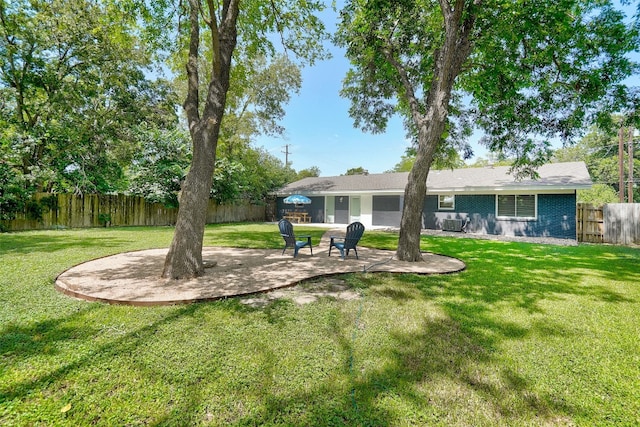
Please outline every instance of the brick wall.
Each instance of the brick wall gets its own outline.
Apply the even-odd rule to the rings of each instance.
[[[537,220],[501,219],[496,219],[495,195],[456,195],[454,210],[438,210],[438,196],[429,194],[425,199],[423,218],[423,227],[430,229],[442,229],[442,223],[444,219],[460,219],[464,222],[469,219],[467,230],[472,233],[518,236],[541,237],[546,236],[550,237],[576,239],[576,199],[575,194],[540,194],[538,198],[538,210]]]

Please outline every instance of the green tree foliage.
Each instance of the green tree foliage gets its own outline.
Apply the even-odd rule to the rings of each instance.
[[[415,159],[415,154],[404,153],[401,157],[400,161],[391,169],[387,172],[391,173],[398,172],[409,172],[413,166]]]
[[[278,123],[285,115],[284,106],[289,102],[291,95],[299,91],[301,83],[300,69],[285,56],[278,53],[270,62],[263,56],[253,58],[244,56],[232,68],[232,76],[218,142],[212,194],[217,201],[225,203],[240,199],[249,199],[253,201],[261,201],[266,195],[296,178],[294,171],[286,168],[280,161],[262,149],[253,147],[252,143],[258,135],[281,135],[285,129]]]
[[[564,147],[555,151],[553,159],[560,162],[571,161],[585,161],[594,185],[591,190],[582,190],[578,193],[579,201],[597,204],[614,203],[619,201],[619,139],[616,131],[611,128],[604,128],[593,125],[590,130],[576,145]],[[623,148],[623,163],[625,174],[628,174],[628,147],[629,139],[628,132],[629,128],[625,128],[625,134]],[[634,150],[634,169],[633,174],[635,182],[640,182],[640,148]],[[622,125],[624,120],[619,116],[614,116],[610,121],[618,126]],[[636,185],[634,199],[640,202],[640,195]],[[634,146],[638,146],[636,136]],[[625,188],[627,181],[625,177]]]
[[[398,113],[404,115],[406,128],[415,138],[416,158],[406,187],[397,255],[400,260],[420,261],[420,242],[421,216],[427,176],[435,158],[448,151],[443,146],[455,146],[456,138],[468,136],[471,121],[485,131],[483,142],[492,150],[514,158],[513,169],[519,174],[535,175],[535,167],[547,161],[550,155],[549,140],[558,137],[571,140],[589,122],[608,119],[610,111],[619,108],[627,93],[621,82],[635,70],[637,66],[625,55],[639,46],[637,29],[624,23],[624,15],[608,0],[564,0],[560,1],[488,0],[380,0],[372,1],[350,0],[343,9],[337,37],[338,43],[346,48],[352,67],[345,79],[343,94],[352,101],[350,112],[356,124],[366,130],[378,132],[385,129],[389,117]],[[465,100],[471,108],[464,109]]]
[[[291,95],[299,92],[302,80],[299,67],[288,59],[285,55],[278,54],[269,62],[262,56],[255,58],[241,58],[238,64],[233,66],[231,85],[228,93],[221,133],[219,154],[223,154],[229,157],[233,157],[233,149],[237,144],[246,145],[251,139],[260,134],[274,136],[282,135],[285,129],[278,123],[285,115],[284,106],[289,102]]]
[[[2,101],[0,124],[0,153],[22,177],[26,187],[42,191],[111,192],[126,189],[125,169],[140,147],[133,129],[143,121],[158,126],[174,126],[177,119],[174,108],[175,100],[168,85],[162,81],[152,82],[145,78],[144,70],[150,63],[150,58],[136,37],[136,21],[125,11],[110,3],[81,0],[55,0],[44,2],[17,0],[9,2],[0,0],[0,90]]]
[[[166,207],[178,207],[178,194],[181,188],[181,182],[185,174],[191,159],[190,140],[187,132],[179,128],[168,130],[140,126],[137,131],[137,135],[140,146],[140,151],[134,155],[133,161],[128,174],[130,176],[129,193],[144,197],[151,202],[163,203]]]
[[[319,177],[321,172],[318,166],[312,166],[312,167],[304,169],[301,170],[297,172],[297,176],[296,179],[301,179],[309,177]]]
[[[239,154],[244,152],[258,135],[278,136],[285,130],[279,123],[285,114],[284,106],[289,102],[292,95],[299,92],[301,84],[300,67],[292,62],[286,55],[277,54],[270,60],[263,55],[252,57],[240,50],[234,54],[238,58],[232,63],[230,80],[217,148],[216,159],[225,158],[231,162],[236,161]],[[211,73],[210,66],[212,56],[210,43],[205,43],[203,56],[198,62],[198,73],[202,76],[198,91],[205,94]],[[181,98],[187,97],[186,76],[183,64],[172,62],[173,81]],[[200,99],[201,109],[206,99]]]
[[[245,193],[248,198],[254,201],[263,200],[265,196],[288,183],[296,180],[296,174],[294,170],[289,167],[286,167],[282,161],[263,149],[255,149],[248,152],[242,160],[246,166]]]
[[[361,167],[356,167],[348,169],[345,174],[346,175],[367,175],[369,174],[368,170],[367,170],[360,166]]]
[[[161,53],[173,52],[170,59],[184,71],[189,33],[179,34],[168,30],[168,25],[184,18],[186,3],[155,2],[146,10],[136,0],[123,2],[72,0],[55,0],[50,2],[0,1],[0,92],[0,149],[5,169],[18,175],[5,183],[3,212],[9,208],[22,209],[33,191],[112,192],[127,191],[170,206],[176,206],[180,186],[188,172],[193,152],[190,136],[177,121],[176,105],[187,96],[187,76],[182,72],[177,74],[178,85],[161,80],[151,81],[146,77],[153,58],[161,60]],[[228,93],[217,152],[222,162],[211,191],[217,200],[227,202],[241,198],[257,199],[294,178],[294,172],[260,149],[251,148],[251,140],[258,134],[276,135],[283,132],[277,121],[284,115],[283,106],[300,87],[300,70],[284,55],[277,55],[269,41],[276,21],[285,18],[278,29],[289,52],[304,50],[309,41],[298,37],[300,29],[289,28],[303,24],[309,29],[318,22],[310,12],[319,4],[291,1],[271,6],[258,2],[244,4],[253,13],[270,11],[270,24],[261,29],[256,15],[240,22],[240,39],[247,41],[237,53],[235,65],[230,71],[233,81]],[[199,93],[207,93],[213,76],[214,38],[201,39],[204,47],[199,68]],[[318,42],[323,28],[318,25],[313,46],[300,57],[310,62],[322,57]],[[137,28],[142,19],[131,12],[144,10],[142,18],[153,25]],[[286,15],[286,7],[299,7],[300,15]],[[207,96],[198,97],[200,111],[204,110]],[[19,199],[16,192],[17,182],[20,186]]]
[[[486,159],[481,157],[477,159],[472,163],[465,167],[474,168],[494,166],[513,166],[513,159],[506,158],[502,156],[496,156],[490,155],[488,159]]]
[[[583,203],[588,203],[599,206],[609,203],[615,203],[619,202],[619,197],[616,191],[609,185],[595,183],[590,190],[578,190],[577,195],[577,201]]]
[[[0,220],[4,220],[13,219],[16,212],[22,211],[30,197],[31,193],[25,188],[23,175],[13,168],[6,162],[0,160]]]
[[[240,200],[260,201],[271,192],[296,178],[294,172],[285,168],[279,161],[263,150],[252,145],[253,140],[260,134],[277,135],[285,130],[277,123],[284,115],[284,106],[289,100],[292,94],[298,92],[301,82],[299,68],[283,55],[276,55],[273,61],[267,62],[264,56],[249,58],[232,67],[232,75],[217,147],[216,162],[211,191],[211,197],[220,203],[230,203]],[[139,141],[142,146],[140,154],[135,157],[131,172],[129,192],[169,206],[177,206],[177,198],[182,180],[187,173],[191,158],[189,134],[178,129],[173,130],[151,129],[140,129]],[[185,96],[184,73],[179,72],[173,77],[179,96]],[[199,69],[207,74],[206,61],[201,61]],[[206,91],[206,85],[202,82],[199,91]]]
[[[295,171],[290,168],[284,166],[283,162],[263,149],[259,148],[248,147],[245,151],[237,155],[236,160],[231,161],[226,157],[217,158],[216,167],[214,174],[212,192],[211,196],[220,203],[227,203],[239,200],[249,200],[255,203],[260,203],[273,191],[297,179]]]
[[[441,153],[437,154],[434,158],[432,166],[435,169],[441,170],[446,169],[453,169],[465,167],[465,162],[454,145],[444,144],[440,148],[442,149]],[[416,149],[413,147],[409,147],[401,157],[401,159],[389,172],[409,172],[412,168],[416,158]],[[466,150],[469,155],[471,154],[470,147],[465,146],[462,150]]]
[[[262,57],[274,57],[273,36],[278,35],[284,47],[302,63],[312,63],[323,56],[324,27],[314,13],[324,8],[321,2],[304,0],[285,0],[276,2],[227,0],[211,1],[190,0],[179,4],[167,1],[149,3],[132,1],[135,5],[150,6],[143,10],[148,36],[170,52],[175,63],[186,63],[186,93],[183,105],[192,143],[192,155],[190,167],[182,186],[176,229],[165,263],[163,277],[174,278],[194,277],[203,274],[202,248],[208,198],[213,184],[217,150],[233,72],[233,59],[244,58],[256,59]],[[203,72],[201,65],[204,57],[208,60],[207,71]],[[206,83],[206,91],[201,91],[202,83]]]

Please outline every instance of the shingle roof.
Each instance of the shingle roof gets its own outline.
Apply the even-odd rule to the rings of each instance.
[[[538,180],[526,179],[518,181],[510,174],[508,166],[457,169],[453,170],[430,170],[427,181],[427,193],[443,192],[490,191],[544,190],[561,190],[586,189],[591,187],[592,182],[584,162],[568,162],[542,165],[537,171],[539,176]],[[277,192],[278,195],[300,194],[311,195],[315,194],[360,193],[403,193],[408,177],[408,173],[404,173],[394,173],[324,177],[310,177],[289,184]]]

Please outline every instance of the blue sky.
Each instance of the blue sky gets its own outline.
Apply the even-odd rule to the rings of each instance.
[[[273,155],[285,161],[285,145],[288,145],[289,163],[296,171],[314,166],[319,167],[322,176],[331,176],[343,174],[350,168],[363,167],[371,173],[381,173],[390,169],[399,162],[409,144],[400,118],[396,117],[390,121],[385,133],[376,135],[364,132],[353,127],[353,122],[348,113],[350,102],[339,95],[343,80],[349,67],[342,50],[328,44],[333,55],[332,59],[317,64],[302,70],[302,87],[299,94],[293,96],[291,101],[286,107],[286,115],[281,124],[287,129],[283,138],[262,137],[256,138],[255,145],[264,147]],[[480,134],[475,134],[470,141],[474,150],[475,157],[471,161],[479,157],[487,158],[487,149],[477,144]],[[333,31],[337,18],[333,11],[327,10],[324,14],[328,31]],[[633,13],[633,8],[627,10]]]
[[[343,80],[349,67],[349,63],[342,50],[327,43],[333,57],[302,70],[302,87],[299,95],[294,95],[286,108],[287,114],[281,122],[286,130],[284,138],[259,137],[255,142],[255,146],[262,146],[284,162],[285,158],[285,145],[289,146],[289,163],[296,171],[314,166],[319,167],[322,176],[330,176],[344,174],[349,168],[362,167],[373,173],[382,173],[392,168],[398,162],[408,146],[400,117],[390,120],[386,133],[374,135],[354,128],[353,122],[348,113],[350,102],[339,95]],[[337,14],[328,9],[324,13],[327,30],[332,32],[337,21]]]
[[[398,162],[408,145],[400,118],[394,118],[389,124],[386,133],[375,135],[363,132],[353,127],[353,120],[348,116],[349,101],[339,96],[342,80],[348,68],[348,62],[341,57],[336,57],[303,71],[303,84],[300,94],[294,97],[286,109],[287,113],[281,124],[287,129],[284,138],[259,138],[255,145],[262,145],[278,158],[285,160],[285,145],[288,145],[290,165],[297,170],[315,166],[320,168],[322,177],[343,174],[350,168],[362,166],[371,173],[380,173],[390,169]]]

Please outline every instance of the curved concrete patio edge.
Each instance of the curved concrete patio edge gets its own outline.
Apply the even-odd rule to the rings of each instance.
[[[123,253],[92,260],[75,266],[60,274],[55,281],[55,289],[67,295],[80,299],[116,304],[146,306],[180,304],[207,301],[252,294],[293,286],[302,281],[318,277],[357,272],[376,272],[430,274],[447,274],[461,271],[466,268],[465,263],[455,258],[426,252],[422,254],[425,261],[410,263],[396,260],[392,251],[377,250],[363,247],[358,249],[359,260],[352,254],[343,261],[337,252],[328,258],[328,245],[314,247],[313,257],[306,248],[302,249],[297,258],[293,258],[289,248],[283,256],[281,250],[245,249],[239,248],[209,247],[203,248],[203,260],[218,262],[215,267],[207,268],[204,275],[197,278],[180,280],[164,279],[160,277],[168,248],[154,249]]]

